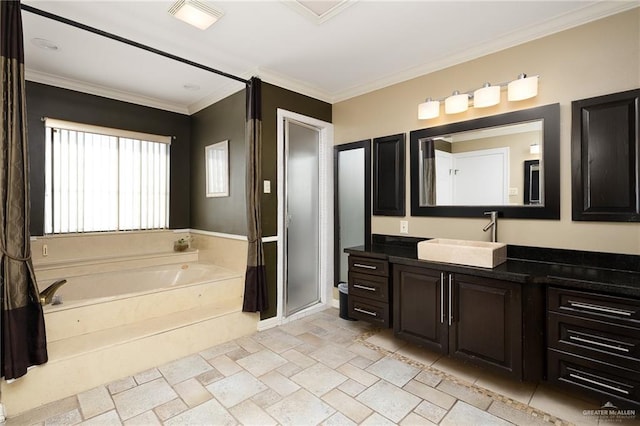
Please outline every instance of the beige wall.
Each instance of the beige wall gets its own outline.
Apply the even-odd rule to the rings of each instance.
[[[556,103],[560,103],[561,125],[560,169],[561,189],[561,221],[502,219],[499,224],[498,237],[500,241],[512,244],[635,254],[640,254],[640,225],[624,223],[571,222],[571,165],[570,151],[571,101],[640,87],[640,7],[632,10],[531,42],[335,104],[332,109],[336,144],[393,134],[515,110]],[[439,98],[447,96],[455,89],[464,91],[476,88],[486,81],[497,83],[514,79],[521,72],[540,76],[539,94],[536,98],[516,103],[507,102],[505,92],[500,105],[449,116],[443,114],[435,120],[417,120],[417,105],[427,97]],[[408,217],[410,236],[443,237],[487,240],[489,235],[481,232],[487,218],[428,218]],[[373,216],[372,231],[376,233],[399,235],[399,217]],[[407,190],[409,187],[409,149],[407,149]],[[410,212],[410,198],[406,197],[407,212]]]

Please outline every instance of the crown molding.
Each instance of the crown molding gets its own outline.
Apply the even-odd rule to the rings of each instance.
[[[429,63],[410,68],[404,71],[382,78],[370,83],[352,87],[336,93],[330,96],[332,103],[336,103],[377,90],[472,60],[531,41],[538,39],[620,13],[639,7],[637,1],[603,1],[585,6],[579,10],[569,12],[547,21],[542,24],[537,24],[522,28],[497,38],[490,42],[477,45],[463,51]]]
[[[239,82],[229,80],[229,82],[219,87],[211,93],[198,101],[188,106],[187,110],[189,115],[192,115],[232,95],[245,88],[245,85]],[[242,78],[248,79],[249,77],[243,75]]]
[[[25,79],[29,81],[35,82],[94,95],[145,106],[183,114],[188,114],[188,108],[182,105],[178,105],[156,99],[130,93],[111,88],[67,78],[57,76],[29,69],[25,69]]]
[[[295,92],[307,96],[332,104],[334,101],[334,97],[329,93],[317,87],[295,79],[293,79],[278,73],[264,68],[259,68],[254,75],[258,75],[264,81]]]

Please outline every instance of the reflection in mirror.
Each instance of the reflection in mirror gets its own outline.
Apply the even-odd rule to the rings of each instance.
[[[540,180],[528,181],[537,183],[538,194],[526,201],[524,195],[531,188],[525,188],[525,165],[530,161],[540,161],[543,144],[543,120],[534,121],[440,135],[419,139],[419,182],[420,206],[439,206],[456,205],[460,206],[487,205],[497,206],[506,205],[543,205]],[[540,179],[539,166],[535,179]]]
[[[417,130],[410,132],[411,216],[463,217],[482,217],[485,211],[497,210],[502,218],[560,219],[559,146],[560,125],[559,103]]]

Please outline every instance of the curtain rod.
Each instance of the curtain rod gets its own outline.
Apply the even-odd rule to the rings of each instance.
[[[33,7],[25,4],[21,4],[21,9],[28,12],[50,19],[105,37],[135,47],[139,48],[182,63],[214,73],[221,76],[247,84],[250,84],[250,81],[240,77],[209,67],[148,46],[125,38],[66,18]]]

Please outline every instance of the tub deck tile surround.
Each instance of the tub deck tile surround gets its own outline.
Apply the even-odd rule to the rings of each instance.
[[[438,424],[442,425],[491,424],[543,425],[598,424],[598,418],[583,415],[583,410],[599,408],[595,402],[571,397],[542,385],[528,386],[495,378],[483,371],[449,364],[446,372],[438,368],[438,356],[394,338],[389,330],[381,331],[359,322],[341,320],[336,309],[329,309],[290,324],[227,342],[157,367],[98,386],[90,391],[49,404],[9,419],[7,425],[98,423],[102,424],[175,425],[198,424],[280,424],[367,425],[398,424],[405,425]],[[339,348],[340,358],[319,356],[329,353],[329,348]],[[464,376],[456,376],[456,367],[465,372]]]

